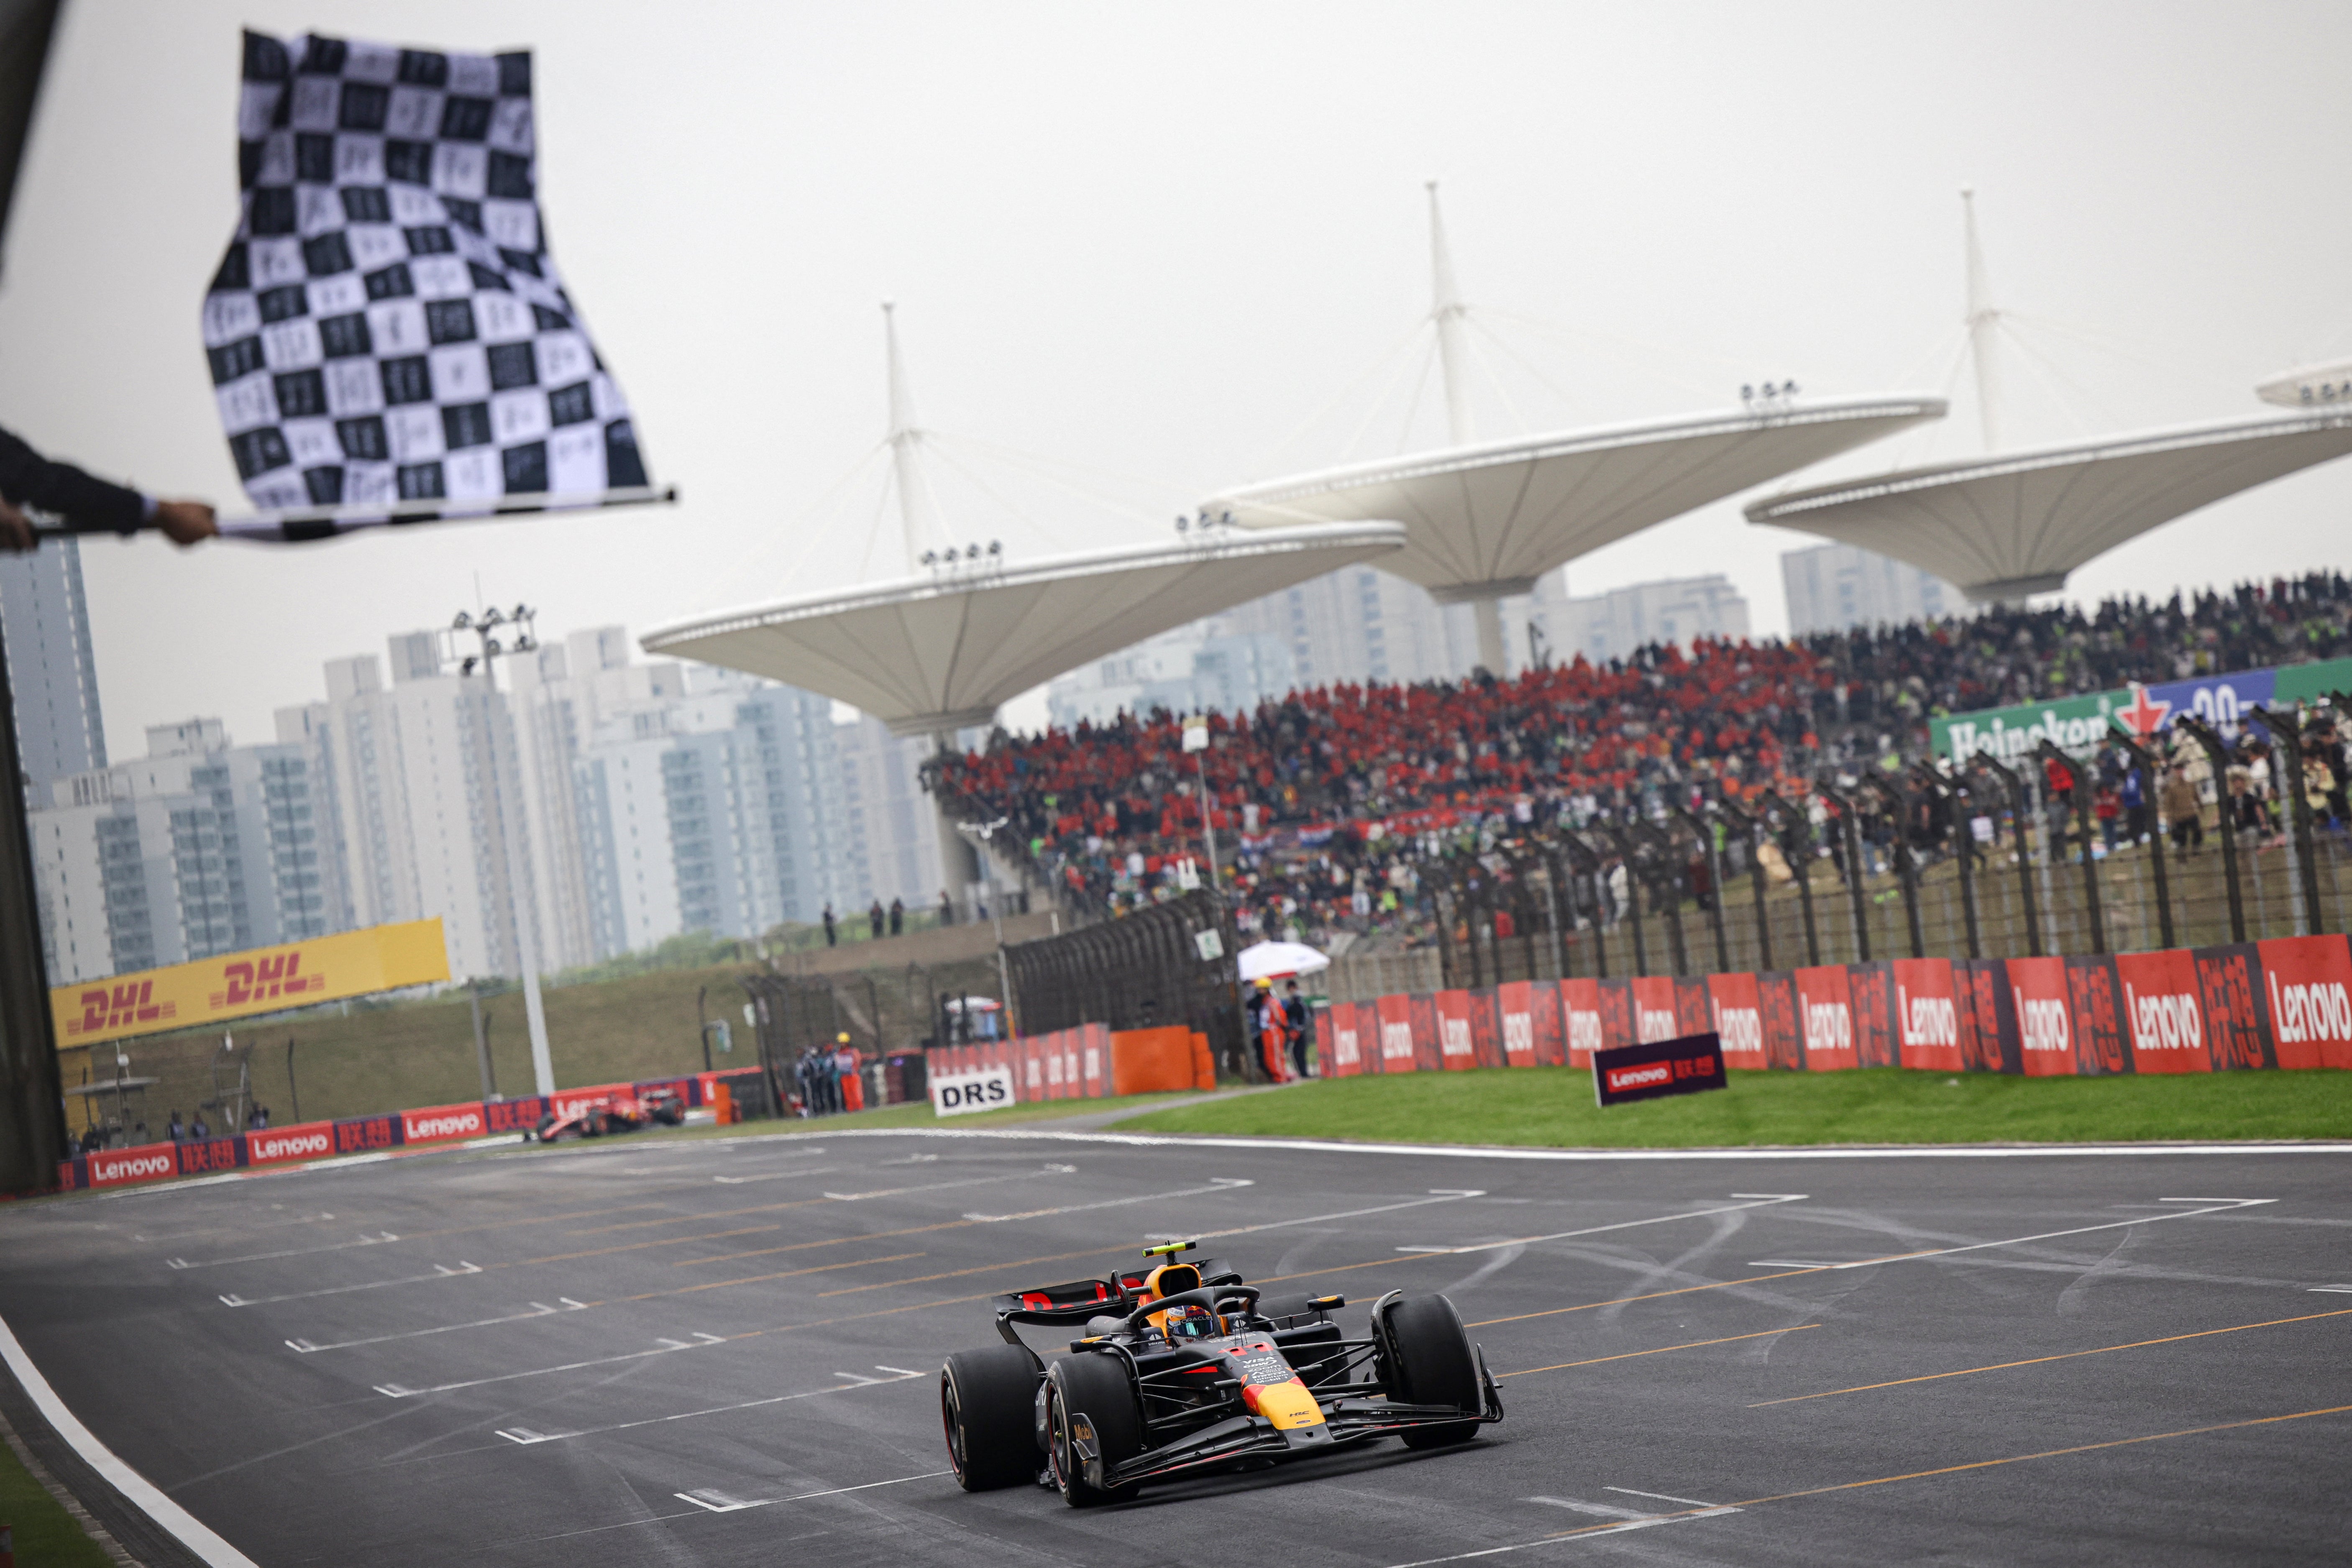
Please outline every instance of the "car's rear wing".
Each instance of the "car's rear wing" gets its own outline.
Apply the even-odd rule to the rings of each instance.
[[[1001,1336],[1010,1342],[1020,1343],[1011,1326],[1017,1323],[1060,1326],[1081,1324],[1098,1315],[1125,1315],[1141,1296],[1149,1270],[1122,1271],[1108,1279],[1076,1280],[995,1296],[992,1302]],[[1220,1259],[1204,1259],[1198,1264],[1204,1285],[1218,1286],[1241,1283],[1240,1274]]]

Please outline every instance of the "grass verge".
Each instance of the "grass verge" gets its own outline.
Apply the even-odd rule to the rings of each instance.
[[[1586,1069],[1542,1068],[1320,1079],[1274,1094],[1240,1096],[1138,1115],[1115,1123],[1118,1131],[1314,1137],[1357,1141],[1596,1148],[1653,1148],[2007,1142],[2065,1143],[2182,1140],[2352,1139],[2352,1072],[2322,1070],[2079,1079],[1961,1075],[1877,1068],[1823,1074],[1732,1072],[1728,1089],[1599,1110]]]
[[[15,1560],[29,1568],[111,1568],[112,1560],[20,1462],[11,1446],[0,1442],[0,1524],[13,1525]]]

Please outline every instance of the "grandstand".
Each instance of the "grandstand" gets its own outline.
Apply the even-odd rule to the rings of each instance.
[[[1513,849],[1577,833],[1608,868],[1597,891],[1577,887],[1575,921],[1611,929],[1631,913],[1652,955],[1686,949],[1669,921],[1714,903],[1706,856],[1685,843],[1644,914],[1633,900],[1662,871],[1657,845],[1628,853],[1615,836],[1682,809],[1778,807],[1842,869],[1848,851],[1832,796],[1867,774],[1896,781],[1901,812],[1864,791],[1865,860],[1887,864],[1899,839],[1931,868],[1957,847],[1954,812],[1928,784],[1903,771],[1927,760],[1930,717],[2210,673],[2352,655],[2352,579],[2332,574],[2151,602],[2111,599],[2094,610],[1995,608],[1976,616],[1778,640],[1645,647],[1630,660],[1533,668],[1513,679],[1310,687],[1237,719],[1210,718],[1207,819],[1229,851],[1224,883],[1244,931],[1387,948],[1464,941],[1454,900],[1482,879],[1508,883]],[[1204,858],[1202,803],[1176,717],[1159,712],[1021,738],[998,733],[986,751],[940,756],[932,783],[952,810],[1009,818],[1034,873],[1075,903],[1102,911],[1168,897],[1183,859]],[[2343,752],[2331,786],[2315,773],[2313,797],[2334,857],[2343,833]],[[1826,889],[1820,919],[1833,941],[1865,918]],[[1749,870],[1743,835],[1726,832],[1727,881]],[[2284,872],[2273,872],[2277,908],[2292,928]],[[1780,955],[1800,952],[1791,910]],[[2043,895],[2058,906],[2073,895],[2063,878]],[[2004,801],[1985,807],[2014,834]]]

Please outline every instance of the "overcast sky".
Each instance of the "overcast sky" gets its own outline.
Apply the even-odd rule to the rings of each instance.
[[[1956,418],[1804,479],[1976,450],[1969,383],[1950,384],[1963,305],[1958,186],[1974,184],[1997,303],[2019,314],[2002,371],[2004,445],[2259,411],[2251,385],[2286,365],[2352,353],[2352,141],[2339,130],[2352,5],[2313,4],[1616,5],[811,5],[85,0],[68,6],[17,200],[0,305],[0,420],[40,446],[158,490],[243,507],[209,395],[197,310],[237,214],[233,125],[240,25],[463,49],[535,49],[543,203],[557,255],[604,355],[627,389],[653,470],[686,493],[675,510],[438,527],[305,547],[92,541],[84,552],[110,749],[138,755],[146,723],[219,714],[240,742],[268,740],[271,709],[323,695],[320,664],[487,597],[541,605],[543,632],[666,619],[900,569],[870,454],[886,422],[878,300],[896,300],[921,420],[948,434],[939,492],[963,525],[1021,553],[1163,534],[1177,511],[1223,485],[1436,440],[1436,402],[1405,339],[1429,308],[1424,179],[1440,178],[1465,295],[1485,311],[1482,434],[1721,407],[1745,379],[1794,378],[1810,393],[1957,389]],[[2074,575],[2076,598],[2347,564],[2352,463],[2337,463],[2227,502],[2112,552]],[[1766,631],[1785,626],[1778,557],[1807,538],[1748,526],[1727,502],[1578,562],[1574,593],[1710,569],[1731,574]],[[1070,465],[1064,486],[995,447]]]

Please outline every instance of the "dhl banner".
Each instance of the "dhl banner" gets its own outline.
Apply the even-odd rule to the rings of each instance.
[[[442,922],[437,919],[379,926],[52,989],[56,1038],[61,1048],[254,1016],[449,979]]]

